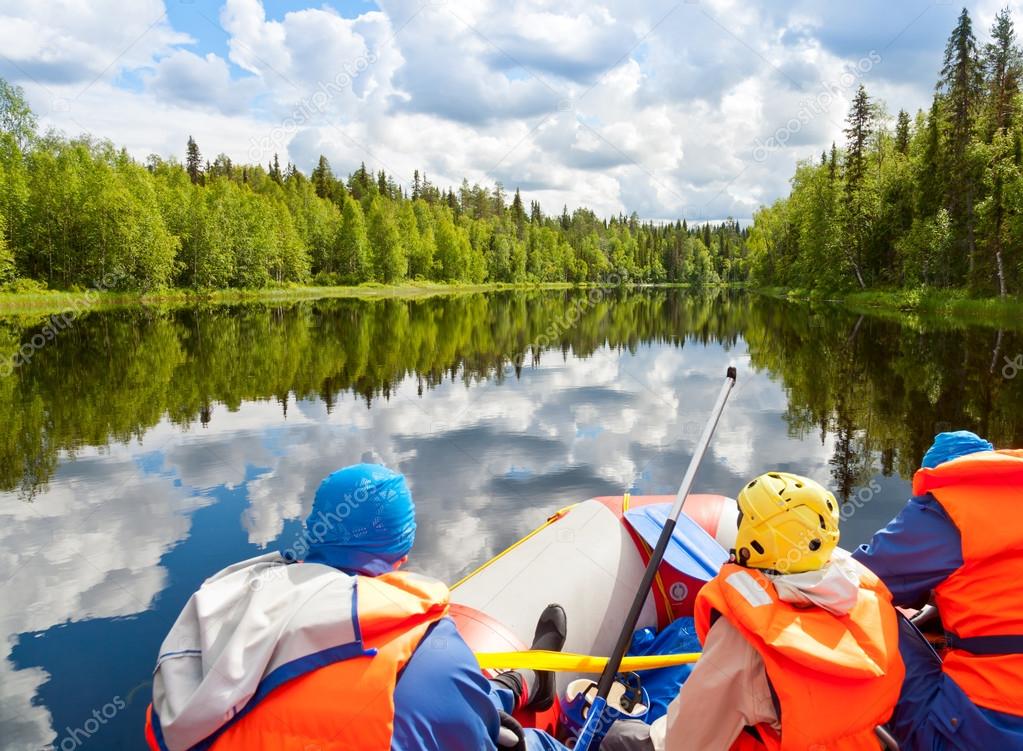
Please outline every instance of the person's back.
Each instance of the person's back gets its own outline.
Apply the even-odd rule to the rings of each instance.
[[[704,652],[664,719],[648,731],[626,722],[615,728],[603,747],[606,751],[724,751],[728,749],[798,749],[817,748],[877,751],[876,726],[888,720],[898,697],[903,671],[897,648],[897,617],[884,584],[838,549],[838,505],[833,496],[811,480],[786,473],[769,473],[748,484],[739,495],[739,529],[733,558],[697,596],[695,617]]]
[[[1015,523],[1023,485],[1023,451],[994,451],[992,445],[971,433],[962,431],[939,434],[914,478],[912,499],[894,520],[853,555],[890,585],[897,605],[917,608],[932,595],[946,632],[949,650],[941,661],[913,628],[904,627],[899,644],[907,665],[907,680],[892,724],[904,749],[930,749],[937,739],[951,748],[968,748],[970,743],[991,747],[1023,749],[1023,596],[1016,585],[1023,568],[1023,527]]]
[[[412,547],[415,532],[414,507],[402,476],[377,465],[355,465],[330,475],[320,487],[301,542],[283,555],[274,553],[236,564],[208,579],[189,600],[161,648],[154,679],[153,702],[147,717],[146,737],[150,748],[168,751],[202,748],[216,751],[290,749],[364,749],[368,751],[477,751],[496,748],[501,728],[525,694],[520,677],[510,674],[497,688],[487,680],[447,614],[449,592],[443,584],[421,576],[395,571]],[[552,605],[541,618],[547,646],[559,650],[564,642],[564,612]],[[533,747],[555,749],[554,741],[526,731]]]

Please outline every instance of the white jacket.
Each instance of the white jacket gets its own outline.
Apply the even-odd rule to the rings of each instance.
[[[243,710],[259,689],[265,691],[305,670],[303,659],[330,649],[331,662],[364,654],[356,623],[356,578],[325,565],[313,563],[289,563],[277,552],[232,565],[206,580],[185,606],[160,648],[153,684],[153,710],[167,747],[173,751],[190,748],[221,728]],[[309,661],[308,671],[319,666]]]

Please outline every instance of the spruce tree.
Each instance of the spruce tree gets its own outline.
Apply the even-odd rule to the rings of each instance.
[[[187,142],[186,153],[186,170],[193,184],[200,184],[203,180],[202,161],[199,149],[193,137],[190,135]]]
[[[904,109],[900,109],[897,120],[895,138],[895,148],[897,152],[904,155],[908,155],[909,151],[910,137],[910,119],[908,114]]]
[[[524,236],[524,230],[527,219],[519,189],[516,189],[511,207],[511,217],[516,229],[516,233],[520,241]]]
[[[946,203],[959,237],[959,247],[968,259],[968,268],[971,276],[975,265],[975,220],[974,211],[977,183],[975,171],[969,160],[969,147],[981,92],[982,72],[971,21],[967,9],[963,8],[956,26],[947,43],[944,60],[937,88],[946,102],[945,112],[948,118],[948,163]]]
[[[985,134],[987,143],[995,142],[987,169],[991,193],[989,200],[990,234],[987,244],[993,258],[1000,297],[1007,296],[1007,288],[1004,252],[1007,210],[1005,192],[1005,176],[1009,162],[1014,160],[1016,149],[1008,150],[1006,134],[1012,130],[1015,102],[1019,92],[1019,82],[1021,71],[1021,55],[1016,43],[1013,21],[1007,8],[998,13],[991,31],[991,41],[985,47],[983,64],[987,79],[988,102]]]
[[[328,199],[332,199],[334,195],[334,185],[336,181],[328,160],[324,155],[320,155],[318,161],[317,165],[311,173],[311,180],[317,196]]]
[[[844,169],[845,179],[845,213],[847,234],[844,244],[848,258],[861,288],[866,288],[862,267],[867,219],[865,201],[862,194],[866,167],[866,149],[873,124],[873,109],[865,88],[861,83],[854,98],[844,131],[847,141]]]
[[[991,30],[991,41],[985,46],[983,62],[983,66],[987,81],[989,108],[986,136],[989,142],[998,130],[1006,130],[1012,126],[1014,111],[1014,101],[1020,90],[1020,79],[1023,63],[1016,41],[1013,23],[1009,9],[1003,9],[997,15]]]

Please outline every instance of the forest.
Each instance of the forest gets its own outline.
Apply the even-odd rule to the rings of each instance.
[[[835,290],[877,288],[959,290],[976,297],[1019,295],[1023,278],[1023,129],[1020,81],[1023,64],[1010,10],[998,12],[987,41],[979,44],[968,12],[964,8],[948,41],[930,108],[912,115],[901,109],[893,120],[885,106],[860,86],[847,117],[844,146],[834,145],[818,158],[800,162],[791,181],[791,194],[756,213],[748,244],[751,279],[757,284],[795,289]]]
[[[395,284],[408,280],[459,283],[576,283],[612,280],[708,285],[745,279],[745,230],[735,220],[690,227],[685,220],[668,223],[641,222],[635,214],[602,219],[586,208],[547,216],[535,200],[527,207],[518,190],[510,197],[501,185],[439,188],[417,170],[405,186],[383,172],[371,173],[363,163],[342,179],[323,155],[308,176],[275,156],[268,165],[239,165],[222,153],[209,162],[190,136],[183,162],[152,155],[142,165],[111,143],[86,136],[70,139],[54,131],[42,134],[21,90],[0,79],[0,285],[9,290],[100,288],[151,291],[174,287],[203,290],[313,284],[318,285]]]

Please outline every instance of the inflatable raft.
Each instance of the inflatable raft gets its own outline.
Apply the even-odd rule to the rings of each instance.
[[[568,629],[565,651],[606,657],[612,650],[675,496],[596,497],[555,512],[545,523],[452,586],[451,615],[469,646],[478,653],[527,650],[540,613],[549,603],[558,603],[566,610]],[[715,575],[735,543],[737,510],[735,500],[719,495],[690,495],[642,612],[637,628],[653,627],[659,629],[678,618],[692,615],[696,595],[703,584]],[[539,716],[519,717],[524,724],[553,732],[556,710]],[[558,695],[563,697],[566,686],[580,675],[558,673]]]

